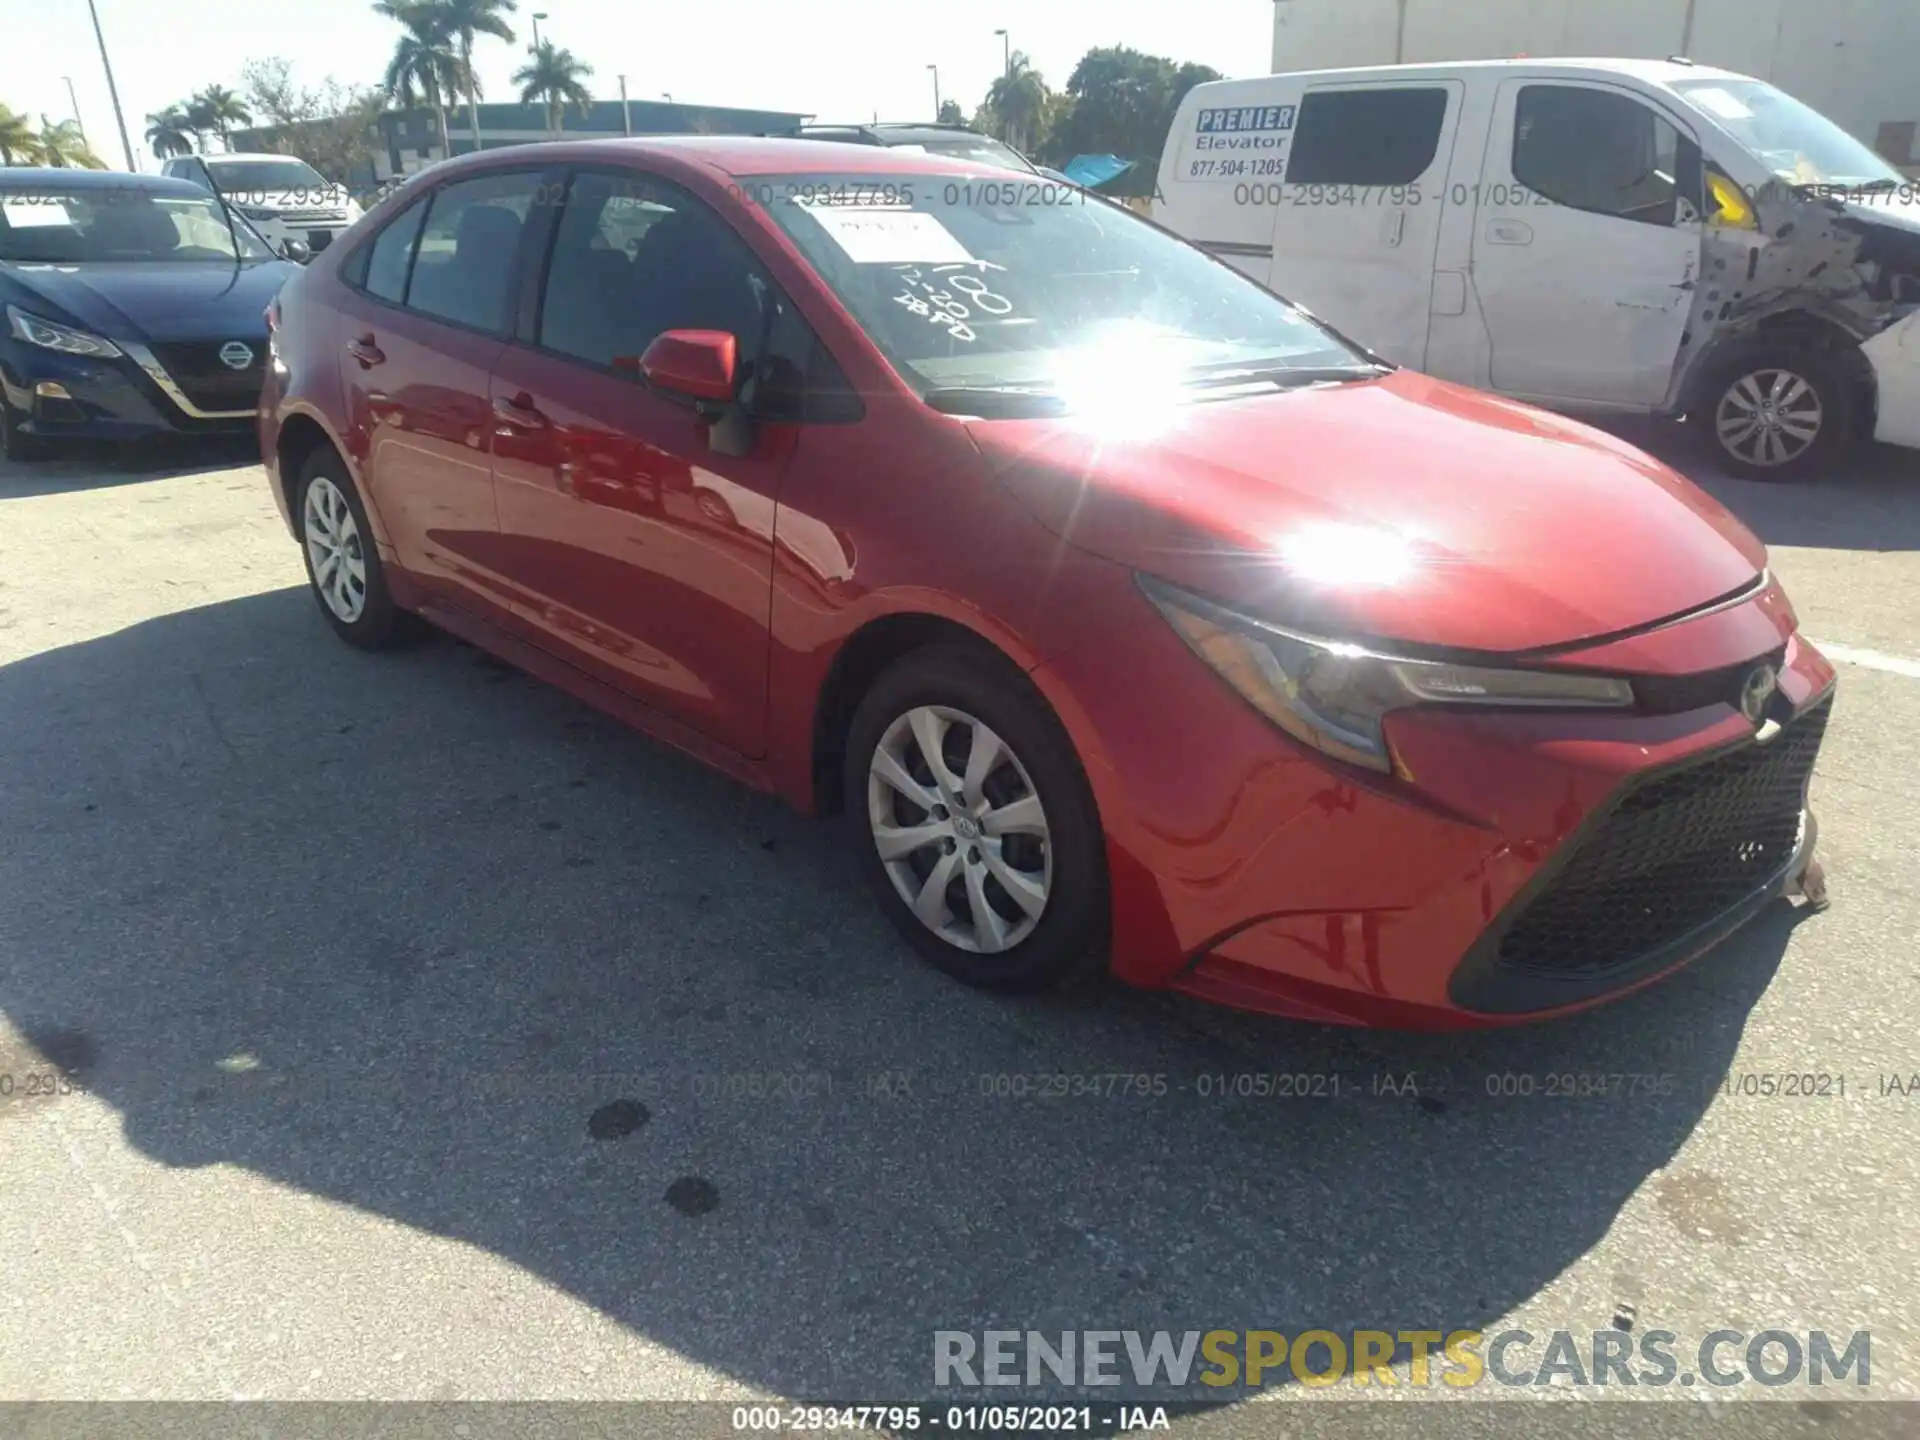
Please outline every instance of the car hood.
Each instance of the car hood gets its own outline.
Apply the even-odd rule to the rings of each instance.
[[[969,431],[993,470],[1042,523],[1069,543],[1261,617],[1324,635],[1511,654],[1639,629],[1736,593],[1754,582],[1765,563],[1765,548],[1728,511],[1676,473],[1631,446],[1572,421],[1402,370],[1377,380],[1197,404],[1175,411],[1175,425],[1151,439],[1123,441],[1067,419],[968,421]]]
[[[14,302],[34,310],[37,296],[51,320],[65,320],[108,337],[164,341],[256,336],[265,334],[264,309],[287,279],[300,271],[292,262],[273,260],[238,265],[203,262],[165,262],[64,265],[9,264],[0,267],[0,273],[29,294]]]
[[[307,190],[263,190],[247,187],[243,181],[223,186],[222,193],[235,204],[249,208],[302,212],[329,209],[344,209],[351,201],[351,194],[343,189],[331,191]]]

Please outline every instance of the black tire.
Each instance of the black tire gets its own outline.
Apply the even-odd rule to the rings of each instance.
[[[364,505],[343,460],[330,447],[322,445],[310,455],[303,466],[295,490],[295,517],[311,591],[319,610],[334,633],[351,645],[370,651],[411,639],[418,629],[415,619],[394,605]],[[347,502],[360,542],[356,552],[365,570],[364,600],[358,614],[351,620],[343,619],[329,603],[316,576],[313,549],[307,542],[308,494],[317,481],[327,481]]]
[[[14,463],[32,463],[50,458],[51,448],[42,437],[25,433],[20,427],[23,417],[4,398],[0,396],[0,456]]]
[[[1832,349],[1808,340],[1785,338],[1741,348],[1714,362],[1702,380],[1693,417],[1721,465],[1740,478],[1772,482],[1805,481],[1823,476],[1852,441],[1857,409],[1855,387],[1840,356]],[[1725,427],[1736,424],[1756,399],[1772,404],[1777,377],[1788,377],[1779,393],[1794,398],[1784,409],[1786,421],[1803,423],[1817,405],[1819,422],[1810,444],[1790,432],[1778,431],[1770,441],[1758,433],[1748,436],[1743,447],[1731,442]],[[1785,453],[1785,458],[1767,464],[1766,453]],[[1805,382],[1803,391],[1792,382]]]
[[[864,874],[882,909],[923,958],[953,977],[972,986],[1008,993],[1035,993],[1090,979],[1105,970],[1110,903],[1103,833],[1090,787],[1066,732],[1040,695],[1014,665],[985,645],[947,642],[908,654],[883,671],[862,699],[849,726],[844,766],[846,818]],[[1018,762],[986,777],[1006,794],[1023,794],[1022,769],[1045,814],[1050,875],[1044,904],[1026,934],[995,954],[962,948],[923,924],[898,891],[877,847],[869,809],[869,774],[875,752],[896,721],[922,706],[944,707],[974,718],[1001,739]],[[958,923],[967,892],[962,868],[946,891],[954,900],[949,913]],[[1037,856],[1039,842],[1023,838],[999,852],[1003,866],[1021,844],[1021,856]],[[931,847],[900,863],[931,868],[944,851]],[[955,744],[972,745],[972,728],[954,724]],[[989,888],[992,903],[1014,905],[1007,890]],[[992,864],[985,865],[979,883],[991,887]],[[914,824],[915,810],[893,823]]]

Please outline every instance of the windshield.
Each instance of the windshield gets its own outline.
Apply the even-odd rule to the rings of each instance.
[[[263,161],[239,161],[208,159],[205,163],[216,185],[223,193],[250,192],[258,194],[288,192],[299,192],[324,196],[332,193],[334,187],[318,172],[305,162],[295,159]]]
[[[1696,108],[1709,116],[1764,162],[1775,175],[1791,184],[1859,186],[1902,183],[1903,177],[1883,159],[1817,111],[1766,83],[1746,80],[1679,81],[1671,87]]]
[[[1155,227],[1070,185],[1042,179],[956,174],[761,176],[741,181],[742,192],[765,207],[907,381],[925,396],[941,390],[1034,392],[1062,398],[1151,381],[1162,388],[1302,372],[1372,373],[1371,364],[1301,312],[1232,270]]]
[[[137,188],[94,187],[70,190],[0,191],[0,260],[61,264],[128,262],[228,262],[274,258],[272,251],[244,220],[234,217],[230,229],[226,212],[212,196],[160,194]]]

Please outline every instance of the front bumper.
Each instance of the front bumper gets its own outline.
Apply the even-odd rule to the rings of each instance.
[[[0,349],[0,385],[10,406],[24,418],[23,432],[50,440],[128,441],[159,435],[221,435],[246,433],[255,425],[256,408],[210,408],[196,405],[146,345],[116,340],[126,356],[118,360],[79,357],[13,343]]]
[[[1815,834],[1804,792],[1818,736],[1768,816],[1770,850],[1733,845],[1747,881],[1703,915],[1667,914],[1688,921],[1626,955],[1580,954],[1571,972],[1555,973],[1556,947],[1521,957],[1501,946],[1539,907],[1629,794],[1755,746],[1755,726],[1728,703],[1670,713],[1406,711],[1389,718],[1389,735],[1410,779],[1392,780],[1346,769],[1295,746],[1192,660],[1173,633],[1142,624],[1119,646],[1089,646],[1048,663],[1041,678],[1070,697],[1063,708],[1102,811],[1113,897],[1113,972],[1121,979],[1244,1008],[1331,1023],[1442,1029],[1512,1023],[1579,1009],[1646,984],[1707,950],[1808,874]],[[1694,674],[1783,650],[1777,699],[1782,742],[1826,703],[1835,675],[1823,656],[1791,633],[1791,612],[1770,595],[1642,642],[1632,673]],[[1597,899],[1572,905],[1573,919],[1606,926],[1622,918]],[[1631,864],[1610,876],[1621,898],[1636,893]],[[1662,883],[1686,882],[1647,853]]]

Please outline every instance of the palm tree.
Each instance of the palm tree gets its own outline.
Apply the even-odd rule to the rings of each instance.
[[[251,112],[235,93],[223,86],[216,84],[208,87],[191,98],[189,113],[204,122],[204,126],[219,135],[224,148],[231,149],[230,134],[232,128],[250,126],[253,118]]]
[[[547,127],[550,134],[558,132],[562,126],[566,104],[573,103],[583,115],[589,114],[592,97],[582,81],[593,73],[592,67],[572,56],[569,50],[555,48],[551,41],[542,41],[529,62],[511,77],[519,87],[521,103],[544,102],[547,112]]]
[[[164,159],[193,153],[195,146],[191,137],[194,132],[193,122],[182,105],[176,104],[146,116],[148,126],[145,137],[158,158]]]
[[[472,62],[473,43],[478,36],[487,35],[511,42],[515,34],[503,16],[517,11],[517,0],[429,0],[442,32],[456,42],[465,84],[473,144],[476,151],[481,148],[480,128],[477,105],[479,86]],[[419,7],[420,0],[375,0],[373,7],[376,13],[404,21],[405,12]]]
[[[106,169],[105,163],[90,149],[76,120],[69,119],[55,124],[42,114],[39,138],[41,158],[45,165],[60,168]]]
[[[389,100],[405,109],[415,109],[423,99],[435,112],[441,148],[451,153],[445,102],[467,88],[463,63],[443,25],[444,11],[438,4],[424,2],[395,6],[393,16],[407,29],[395,49],[383,79],[383,89]]]
[[[1040,124],[1046,112],[1048,89],[1024,52],[1015,51],[1010,56],[1005,73],[994,81],[987,92],[987,107],[999,118],[1003,138],[1018,148],[1030,148],[1037,137]]]
[[[5,105],[0,105],[0,165],[10,166],[32,164],[40,161],[42,153],[40,137],[26,116],[15,113]]]

